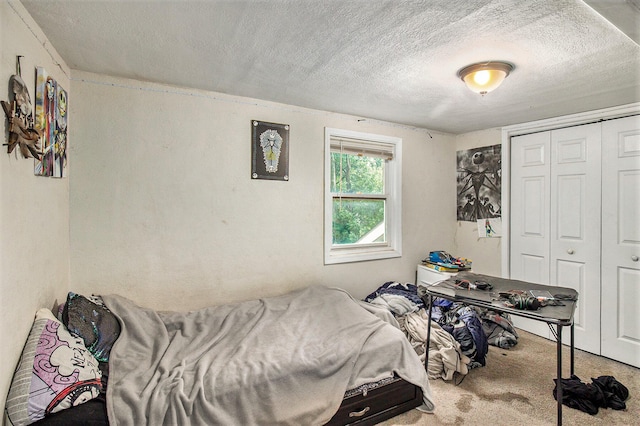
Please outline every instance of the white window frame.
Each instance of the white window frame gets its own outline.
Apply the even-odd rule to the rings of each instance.
[[[402,255],[402,138],[346,130],[331,128],[325,128],[325,167],[324,256],[324,265],[374,260],[398,257]],[[333,201],[336,194],[331,192],[331,140],[341,138],[358,141],[364,145],[370,143],[373,151],[377,145],[382,144],[393,150],[393,159],[385,161],[385,230],[386,242],[382,243],[333,246]]]

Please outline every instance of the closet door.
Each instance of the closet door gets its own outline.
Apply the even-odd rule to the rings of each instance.
[[[512,234],[510,266],[511,278],[545,284],[549,282],[549,190],[550,168],[550,132],[543,132],[511,138],[511,230]]]
[[[579,298],[575,314],[575,347],[600,354],[600,183],[601,125],[597,123],[515,137],[511,138],[511,193],[510,276],[514,279],[572,288],[578,291]],[[551,337],[545,323],[515,318],[513,323],[522,329],[547,337]],[[569,342],[570,336],[565,332],[565,343]]]
[[[550,132],[542,132],[511,138],[511,161],[510,268],[510,278],[520,280],[545,284],[549,284],[549,269],[550,193]],[[549,330],[545,323],[513,316],[514,326],[548,338]]]
[[[640,116],[635,116],[603,122],[602,215],[602,355],[636,366],[640,367],[640,183]]]
[[[579,293],[579,297],[574,317],[576,347],[596,354],[600,354],[600,245],[601,185],[601,123],[551,130],[551,183],[550,188],[551,212],[549,284],[574,289]],[[565,333],[565,343],[569,343],[569,334]]]

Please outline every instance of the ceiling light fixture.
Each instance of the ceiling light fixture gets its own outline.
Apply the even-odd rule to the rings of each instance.
[[[484,96],[486,93],[490,92],[498,87],[514,68],[512,64],[496,61],[485,62],[473,64],[460,69],[457,74],[466,84],[469,89]]]

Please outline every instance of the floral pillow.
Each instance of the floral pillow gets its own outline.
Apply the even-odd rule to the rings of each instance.
[[[41,309],[37,313],[11,384],[6,403],[6,411],[12,425],[27,425],[43,418],[47,415],[81,404],[98,396],[102,388],[101,381],[101,373],[98,367],[98,362],[85,346],[81,338],[72,336],[63,324],[55,318],[49,309]]]

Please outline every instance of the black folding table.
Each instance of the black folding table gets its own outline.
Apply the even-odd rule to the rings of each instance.
[[[570,372],[574,375],[574,324],[573,317],[579,294],[574,289],[563,287],[545,285],[478,274],[466,271],[429,286],[421,286],[426,292],[423,297],[429,312],[426,351],[428,355],[431,331],[431,309],[434,298],[442,298],[471,306],[475,306],[547,323],[557,342],[557,383],[556,388],[557,410],[557,424],[562,425],[562,328],[570,325]],[[554,295],[563,295],[556,300],[560,304],[556,306],[547,305],[536,310],[519,309],[505,305],[505,299],[500,297],[500,293],[521,293],[528,296],[531,290],[545,290]],[[483,290],[479,288],[472,288],[466,283],[490,283],[492,288]],[[428,365],[428,356],[425,356],[425,369]],[[555,331],[552,325],[556,326]]]

